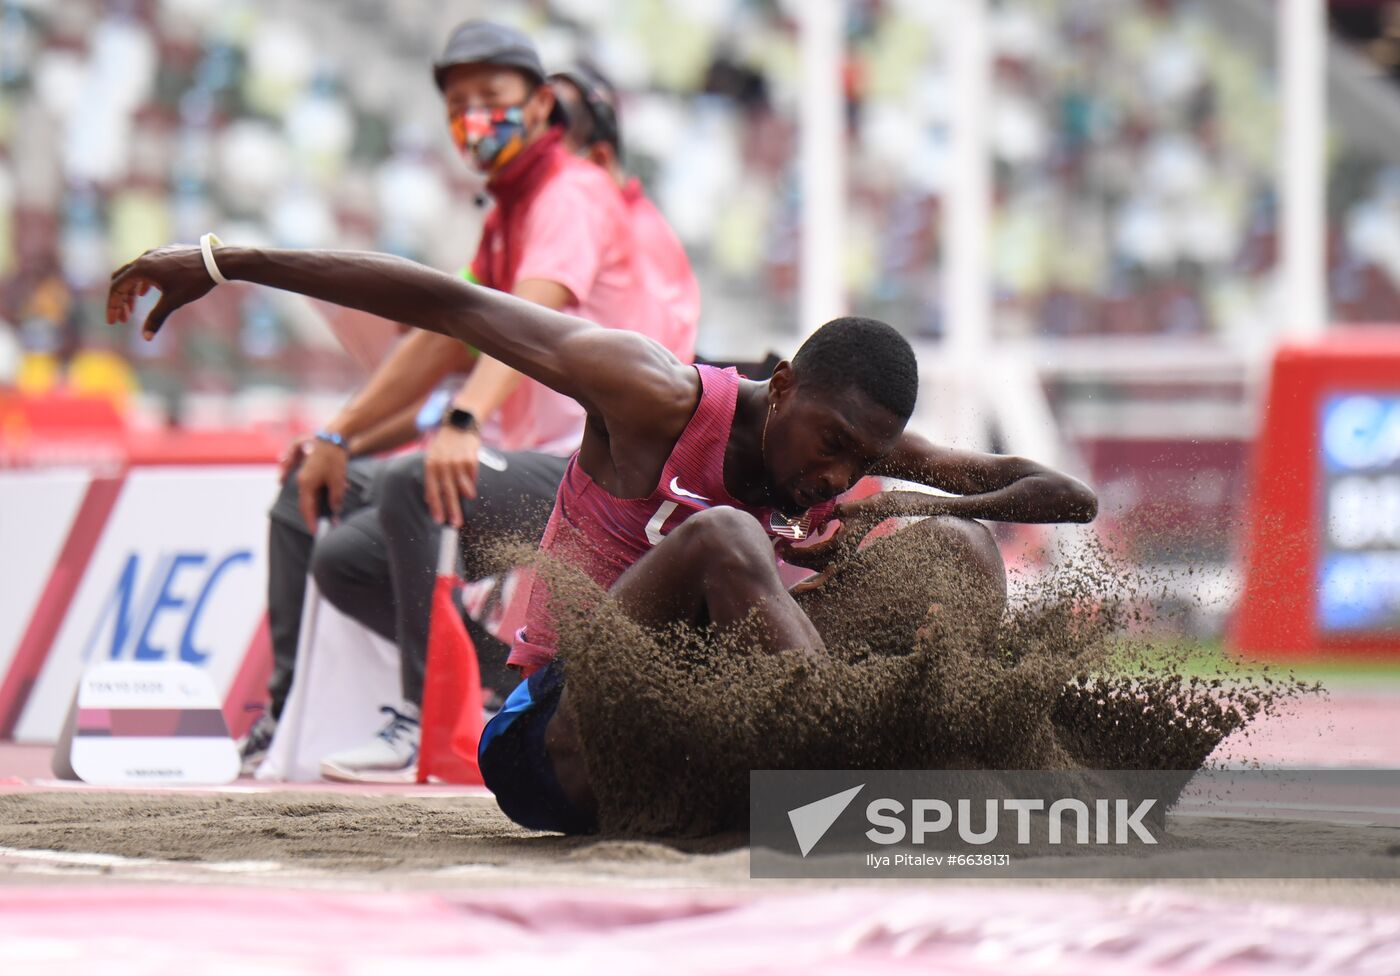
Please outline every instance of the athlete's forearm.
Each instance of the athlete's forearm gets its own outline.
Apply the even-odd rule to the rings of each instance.
[[[966,495],[935,495],[913,491],[892,491],[873,496],[865,504],[872,513],[881,513],[885,516],[925,516],[948,515],[993,521],[1031,523],[1090,522],[1096,514],[1096,504],[1092,495],[1074,491],[1055,479],[1044,479],[1032,476],[1018,481],[1007,487],[988,492]]]
[[[365,252],[337,252],[221,247],[217,253],[218,264],[225,276],[303,294],[381,316],[459,340],[565,394],[577,397],[576,384],[559,351],[570,337],[599,327],[580,319],[550,311],[492,289],[472,285],[460,279],[394,256]]]
[[[1093,491],[1077,479],[1025,458],[961,450],[939,446],[918,435],[906,432],[895,449],[872,468],[870,474],[920,483],[951,493],[962,500],[923,495],[922,507],[939,509],[905,514],[952,514],[992,520],[1045,523],[1092,521],[1097,511],[1097,500]]]

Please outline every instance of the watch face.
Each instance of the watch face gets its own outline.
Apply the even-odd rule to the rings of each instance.
[[[458,430],[466,431],[476,426],[475,416],[469,411],[454,407],[448,411],[445,419],[448,425]]]

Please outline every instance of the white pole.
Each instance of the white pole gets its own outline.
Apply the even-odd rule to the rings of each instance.
[[[945,367],[950,368],[957,391],[943,391],[954,416],[945,416],[945,429],[966,447],[983,448],[987,439],[979,384],[990,346],[992,312],[990,250],[990,232],[992,219],[991,166],[988,121],[992,111],[991,58],[987,0],[945,0],[955,6],[956,14],[945,21],[952,29],[946,41],[951,74],[952,110],[950,118],[951,158],[950,178],[945,190],[943,213]]]
[[[1281,127],[1280,150],[1280,270],[1284,333],[1299,338],[1320,336],[1326,328],[1328,317],[1325,222],[1326,180],[1326,139],[1325,10],[1323,0],[1282,0],[1278,8],[1278,45]]]
[[[798,5],[800,29],[802,85],[800,109],[801,237],[799,332],[805,337],[826,321],[846,313],[842,255],[843,243],[845,145],[844,96],[842,81],[843,24],[844,0],[804,0]]]

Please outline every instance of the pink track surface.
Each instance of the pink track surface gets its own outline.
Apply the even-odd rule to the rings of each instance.
[[[1286,714],[1261,718],[1246,736],[1242,734],[1224,742],[1216,757],[1274,765],[1303,767],[1370,766],[1400,769],[1400,696],[1392,686],[1385,690],[1337,689],[1325,697],[1310,696],[1291,703]]]
[[[249,889],[43,888],[0,890],[0,943],[7,972],[43,972],[45,976],[239,972],[295,972],[335,974],[470,972],[601,974],[713,974],[786,972],[860,974],[1056,974],[1189,973],[1225,976],[1265,973],[1400,973],[1400,916],[1348,909],[1215,901],[1159,889],[1112,896],[983,887],[927,891],[852,889],[769,895],[518,891],[457,895],[391,893],[374,895]]]

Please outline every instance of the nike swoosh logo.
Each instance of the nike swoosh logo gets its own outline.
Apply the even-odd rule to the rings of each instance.
[[[689,491],[679,486],[678,482],[678,478],[674,477],[670,483],[669,489],[672,493],[680,496],[690,498],[698,501],[707,502],[712,501],[709,498]]]

